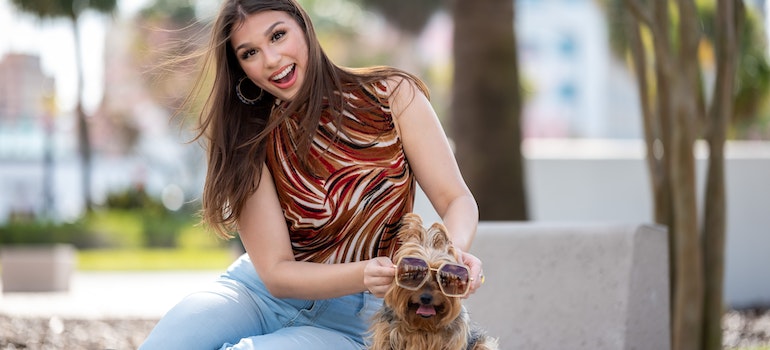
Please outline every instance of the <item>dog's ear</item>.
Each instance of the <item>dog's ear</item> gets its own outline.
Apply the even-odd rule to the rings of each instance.
[[[439,250],[443,250],[448,249],[453,250],[453,246],[451,241],[448,235],[446,227],[442,224],[437,222],[430,227],[428,231],[428,236],[430,240],[430,245],[435,249]]]
[[[412,242],[419,243],[421,239],[421,234],[424,229],[421,218],[418,214],[411,213],[407,213],[402,217],[399,230],[398,235],[399,240],[403,243],[408,242]]]

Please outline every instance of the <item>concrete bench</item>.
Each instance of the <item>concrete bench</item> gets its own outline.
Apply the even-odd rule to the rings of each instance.
[[[658,226],[610,224],[567,224],[482,222],[471,251],[483,260],[486,277],[485,286],[465,302],[472,320],[481,325],[490,335],[499,337],[501,349],[607,349],[670,350],[668,255],[666,229]]]

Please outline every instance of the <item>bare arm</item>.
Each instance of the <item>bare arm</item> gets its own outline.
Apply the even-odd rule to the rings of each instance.
[[[371,264],[367,261],[341,264],[325,264],[296,261],[292,252],[288,229],[279,202],[272,176],[267,168],[263,166],[262,176],[256,192],[248,199],[239,222],[240,236],[257,272],[268,289],[274,296],[284,298],[297,298],[314,300],[332,298],[365,291],[383,282],[378,279],[379,274],[392,275],[392,266],[387,262],[378,262],[381,264]],[[364,269],[368,270],[368,284],[364,282]]]
[[[407,157],[418,182],[438,214],[440,215],[455,245],[465,251],[469,249],[476,232],[478,221],[478,209],[474,198],[463,179],[442,127],[428,99],[412,84],[406,80],[396,87],[399,82],[391,82],[392,87],[397,89],[391,101],[393,114],[397,123]]]
[[[400,86],[395,79],[389,82],[392,89],[396,89],[391,99],[391,109],[402,139],[406,154],[418,182],[446,227],[455,247],[460,250],[461,259],[471,270],[471,275],[476,281],[472,284],[471,293],[482,285],[479,277],[482,272],[482,262],[476,257],[466,252],[470,249],[475,236],[478,223],[478,208],[475,200],[463,179],[446,136],[436,114],[426,96],[411,82],[402,79]]]

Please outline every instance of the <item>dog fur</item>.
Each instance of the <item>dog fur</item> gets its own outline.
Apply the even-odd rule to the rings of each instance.
[[[370,331],[370,350],[498,350],[497,340],[488,336],[481,330],[472,326],[467,312],[462,305],[461,297],[447,297],[442,293],[433,275],[419,290],[413,291],[400,287],[394,282],[385,295],[383,307],[375,316]],[[396,261],[403,256],[418,256],[426,260],[433,269],[445,262],[458,263],[456,253],[445,228],[441,223],[434,223],[427,231],[423,226],[420,216],[415,214],[406,214],[402,219],[398,237],[402,244],[395,257]],[[433,315],[421,314],[417,311],[422,307],[436,311]]]

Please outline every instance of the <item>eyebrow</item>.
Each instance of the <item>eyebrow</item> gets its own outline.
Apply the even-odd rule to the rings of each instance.
[[[278,21],[270,26],[264,33],[265,36],[268,36],[275,28],[276,27],[284,23],[283,21]],[[248,43],[243,43],[241,44],[235,48],[235,52],[236,52],[243,48],[248,46],[250,44]]]

